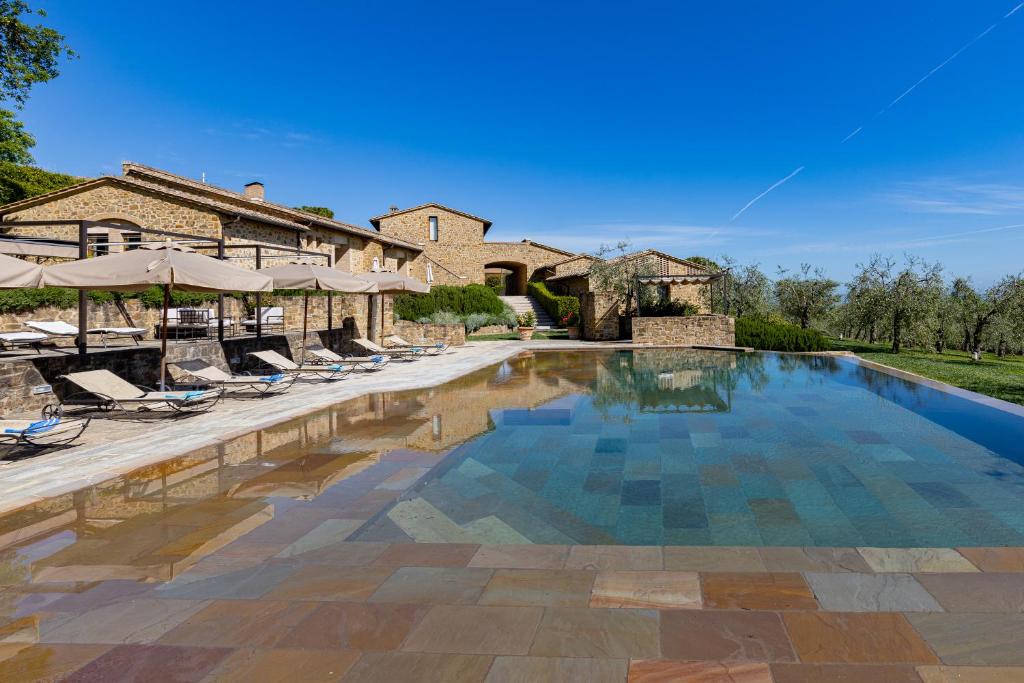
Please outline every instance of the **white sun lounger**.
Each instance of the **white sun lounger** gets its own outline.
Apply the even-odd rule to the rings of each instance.
[[[357,345],[373,354],[384,355],[409,361],[416,360],[425,355],[423,347],[399,348],[387,348],[379,345],[365,338],[358,338],[351,340]]]
[[[34,348],[40,354],[40,344],[46,341],[49,337],[45,334],[34,332],[12,332],[10,333],[0,333],[0,342],[6,350],[27,346]]]
[[[224,392],[222,388],[182,391],[156,391],[148,388],[135,386],[107,370],[92,370],[63,375],[62,377],[82,390],[65,398],[61,405],[92,407],[104,412],[119,411],[127,416],[135,413],[168,410],[174,413],[198,412],[210,409],[220,399]]]
[[[44,333],[52,337],[77,337],[79,333],[79,328],[63,321],[27,321],[23,324],[32,329]],[[137,336],[143,335],[148,331],[144,328],[124,327],[98,327],[88,329],[86,333],[100,335],[102,343],[106,347],[108,337],[130,337],[138,344]]]
[[[384,369],[391,359],[383,355],[361,356],[342,356],[322,346],[307,347],[305,351],[313,358],[307,358],[310,362],[318,364],[347,363],[353,363],[360,369],[367,371],[378,371]]]
[[[450,345],[442,341],[431,343],[424,339],[422,344],[417,345],[410,343],[400,336],[394,334],[387,337],[386,341],[396,348],[403,348],[407,349],[422,348],[429,355],[439,355],[446,352],[450,349]]]
[[[341,362],[319,365],[299,365],[275,351],[258,351],[248,354],[258,359],[270,367],[279,371],[300,376],[313,377],[325,381],[330,380],[341,379],[354,370],[357,365]]]
[[[297,376],[293,374],[289,376],[285,373],[277,373],[266,375],[232,375],[202,360],[196,359],[176,362],[171,364],[190,376],[204,383],[220,387],[226,391],[245,392],[250,392],[260,397],[276,393],[282,393],[288,390],[294,382]]]

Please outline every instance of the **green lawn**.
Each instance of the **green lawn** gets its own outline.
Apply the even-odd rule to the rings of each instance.
[[[520,339],[515,331],[501,334],[475,335],[466,336],[468,341],[495,341],[516,340]],[[534,331],[533,339],[568,339],[568,334],[563,331],[554,331],[550,332]]]
[[[980,362],[972,361],[969,354],[961,351],[947,351],[942,354],[919,350],[905,350],[898,354],[891,353],[886,344],[870,344],[863,342],[833,339],[833,349],[852,351],[862,358],[902,370],[911,372],[959,387],[1019,404],[1024,404],[1024,356],[1010,356],[1000,358],[991,354],[984,354]]]

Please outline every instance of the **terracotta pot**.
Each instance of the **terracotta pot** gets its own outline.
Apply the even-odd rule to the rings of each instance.
[[[579,326],[568,326],[566,327],[568,338],[571,340],[575,340],[579,339]]]
[[[524,327],[520,326],[518,329],[518,333],[520,340],[526,341],[527,340],[531,340],[533,336],[535,328],[531,327]]]

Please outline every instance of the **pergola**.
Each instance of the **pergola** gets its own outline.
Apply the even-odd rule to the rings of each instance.
[[[710,289],[712,309],[713,310],[715,283],[720,282],[721,295],[724,306],[724,310],[728,311],[728,284],[729,270],[723,270],[713,273],[665,275],[642,275],[637,277],[638,283],[642,285],[707,285]]]

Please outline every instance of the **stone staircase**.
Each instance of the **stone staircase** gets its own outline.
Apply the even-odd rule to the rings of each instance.
[[[536,325],[537,329],[550,329],[558,327],[556,323],[534,298],[529,296],[500,296],[499,298],[513,309],[517,316],[528,311],[532,311],[536,318]]]

